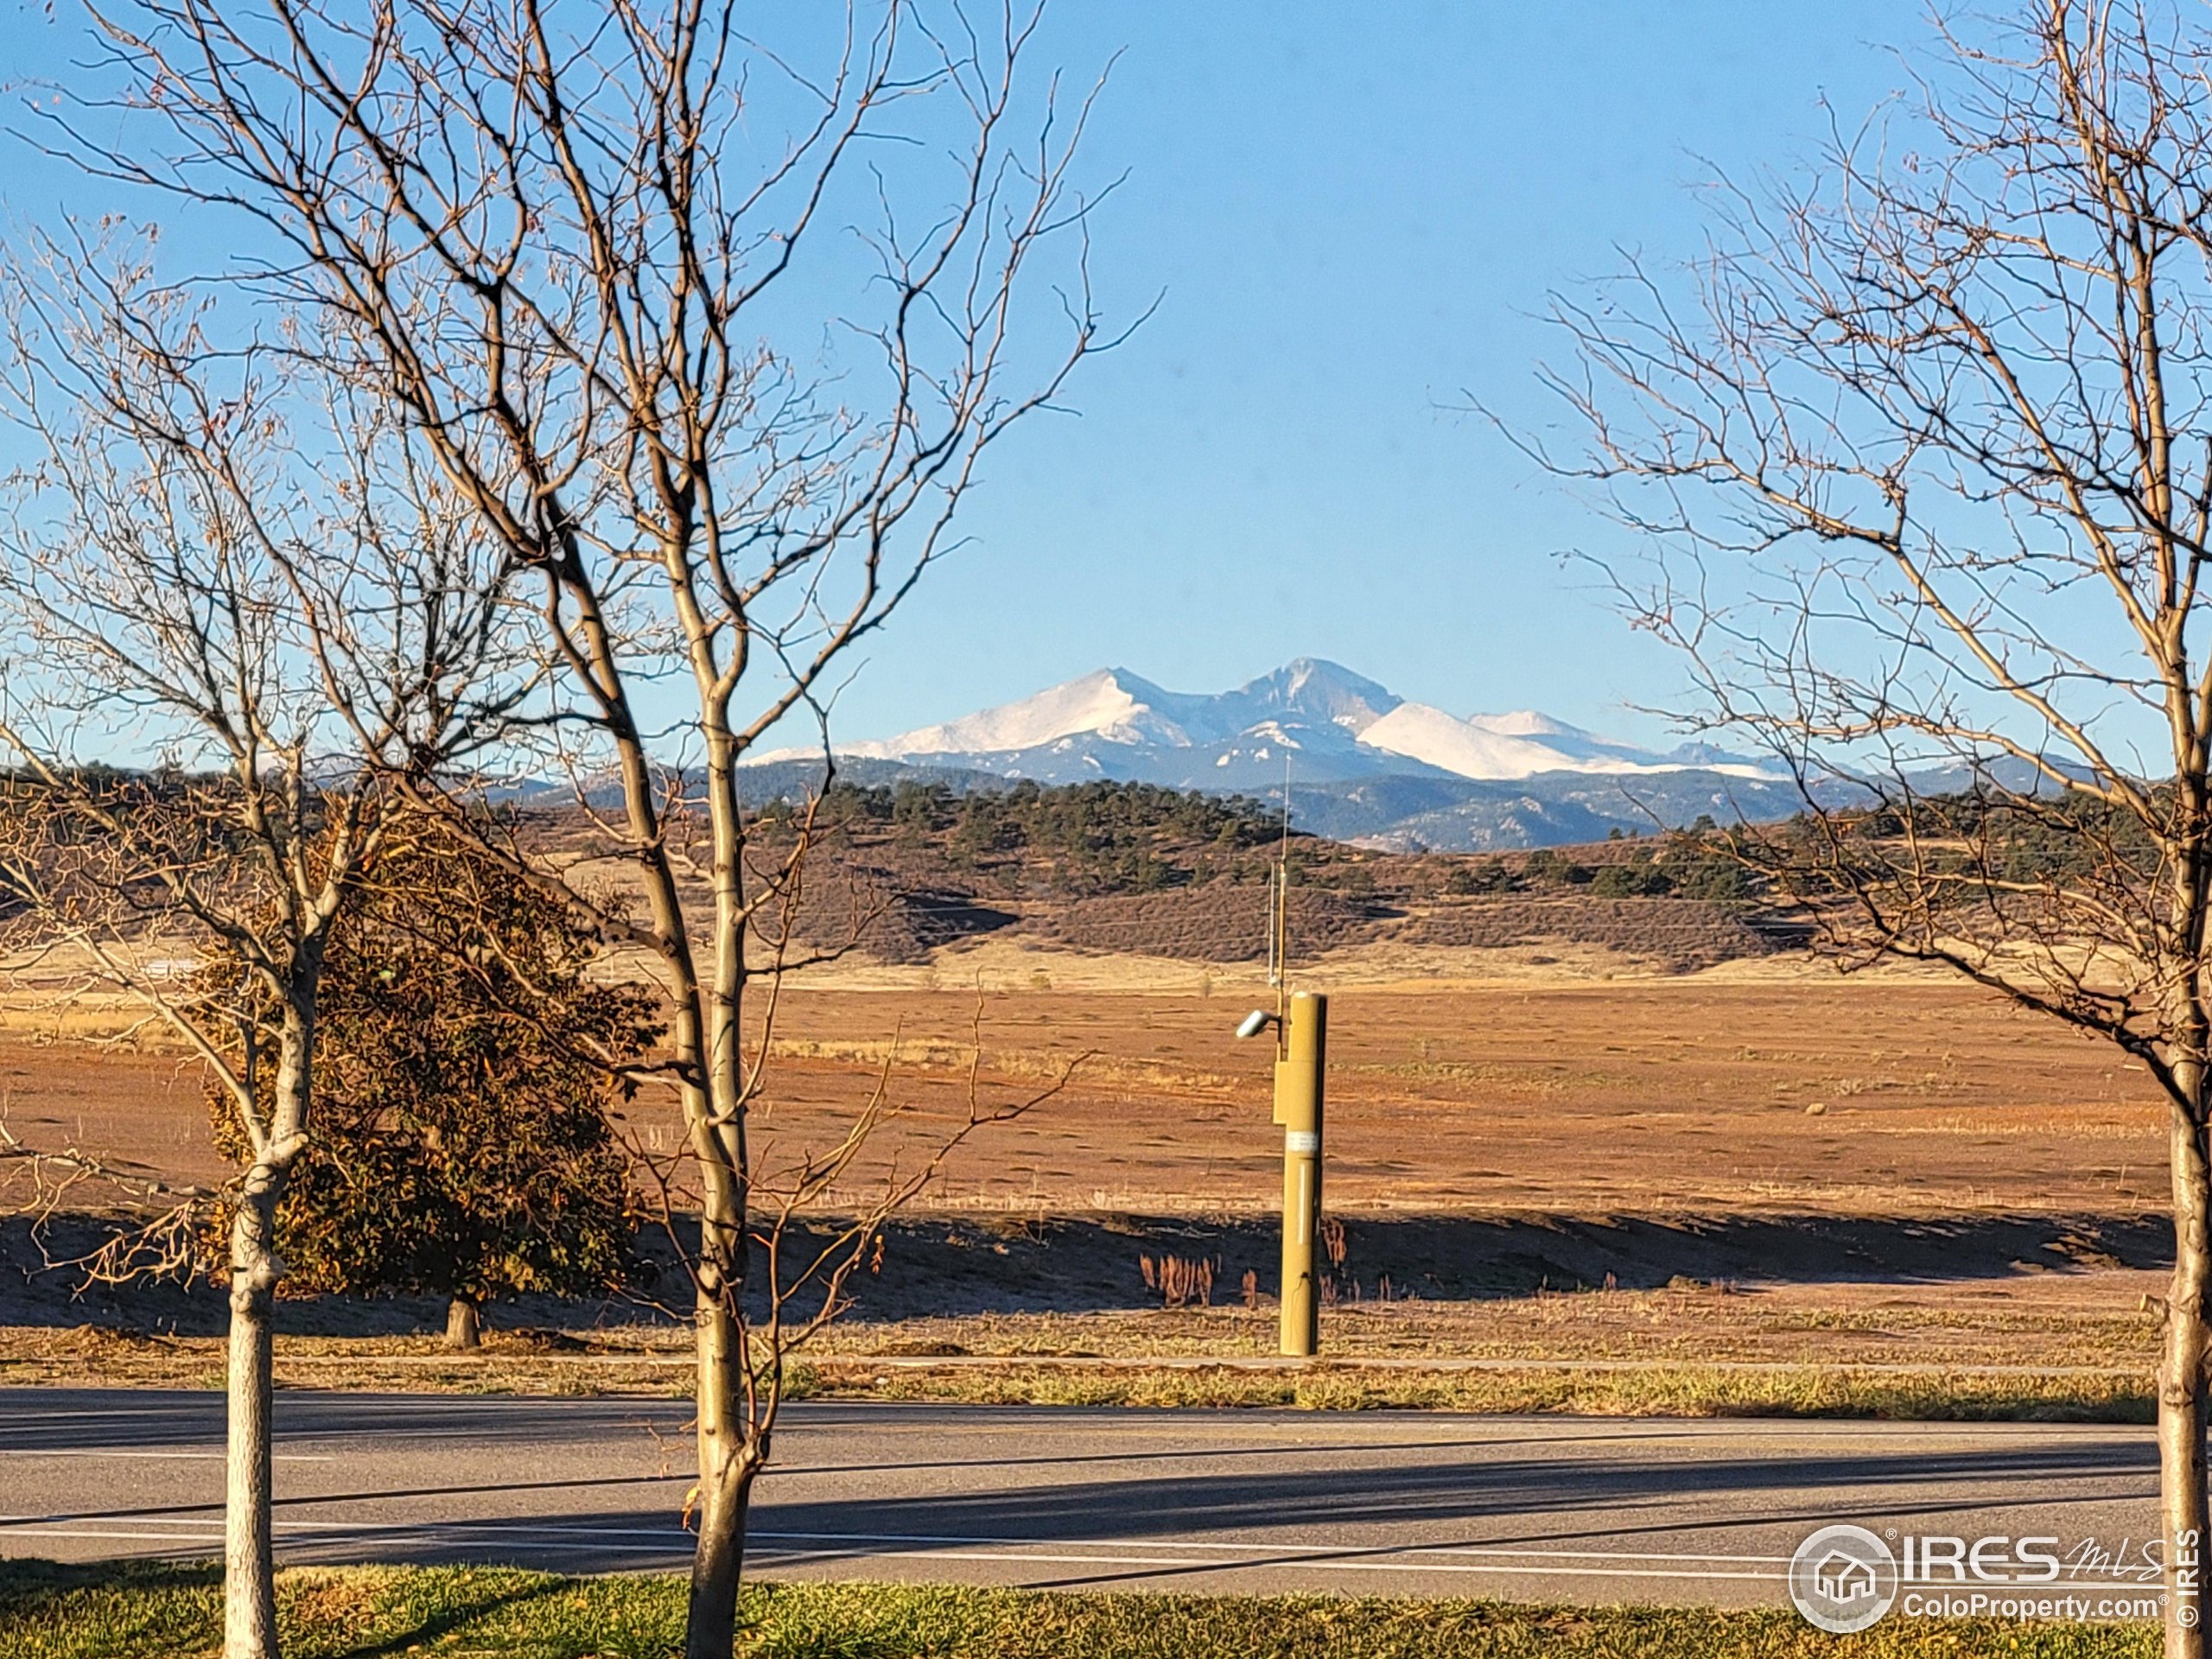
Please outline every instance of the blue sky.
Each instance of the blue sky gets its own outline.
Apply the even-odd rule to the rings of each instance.
[[[1110,663],[1183,690],[1224,688],[1302,653],[1330,658],[1455,713],[1535,706],[1587,725],[1654,734],[1627,707],[1680,700],[1678,664],[1620,623],[1555,554],[1601,543],[1608,529],[1479,422],[1456,411],[1469,391],[1520,422],[1554,419],[1531,369],[1556,346],[1541,317],[1548,293],[1616,271],[1626,248],[1663,261],[1695,253],[1707,181],[1809,160],[1827,129],[1823,97],[1853,122],[1905,83],[1897,54],[1928,39],[1921,6],[1872,0],[1846,5],[1566,0],[1535,5],[1464,3],[1064,5],[1054,46],[1072,64],[1123,48],[1091,140],[1094,162],[1128,170],[1095,230],[1101,290],[1128,307],[1160,290],[1160,312],[1118,354],[1093,365],[1072,396],[1080,416],[1041,421],[998,454],[967,523],[975,542],[919,595],[839,707],[840,733],[870,737],[968,710]]]
[[[1624,248],[1662,262],[1695,253],[1706,181],[1806,161],[1826,131],[1823,97],[1853,122],[1905,81],[1896,54],[1927,41],[1923,7],[1885,0],[1837,5],[1701,0],[1327,5],[1289,0],[1059,0],[1044,50],[1081,79],[1121,52],[1087,149],[1090,176],[1128,175],[1094,226],[1093,273],[1108,308],[1126,317],[1160,296],[1151,322],[1071,388],[1075,416],[1043,416],[995,452],[964,521],[969,541],[881,637],[837,706],[838,735],[871,738],[1014,697],[1100,665],[1119,664],[1177,690],[1216,690],[1303,654],[1332,658],[1411,696],[1463,713],[1533,706],[1581,723],[1651,737],[1662,728],[1629,708],[1681,700],[1678,665],[1628,630],[1555,555],[1610,535],[1590,511],[1459,408],[1470,392],[1531,428],[1554,419],[1532,368],[1558,346],[1540,319],[1548,294],[1617,270]],[[0,0],[8,67],[54,73],[67,29],[39,3]],[[71,181],[15,155],[0,193],[16,219],[51,213]]]

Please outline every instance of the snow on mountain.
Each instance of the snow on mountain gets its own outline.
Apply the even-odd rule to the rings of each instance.
[[[1559,771],[1597,774],[1647,774],[1696,768],[1749,779],[1769,776],[1760,767],[1730,756],[1708,759],[1655,753],[1597,735],[1531,711],[1462,719],[1428,705],[1404,702],[1362,733],[1362,743],[1474,780],[1512,780]]]
[[[1300,658],[1217,699],[1231,721],[1241,719],[1248,709],[1254,716],[1287,713],[1325,721],[1357,736],[1400,703],[1401,699],[1379,684],[1325,661]]]
[[[1550,771],[1632,770],[1635,763],[1619,759],[1608,764],[1554,747],[1538,737],[1499,731],[1481,718],[1462,719],[1426,704],[1405,702],[1376,721],[1362,734],[1361,741],[1369,747],[1421,761],[1462,777],[1488,780],[1520,779]]]
[[[1077,734],[1094,734],[1119,744],[1160,743],[1179,747],[1192,741],[1190,734],[1162,707],[1182,700],[1123,671],[1106,668],[1026,698],[885,740],[836,745],[838,753],[861,758],[899,760],[1021,751]]]
[[[1403,774],[1445,775],[1476,780],[1516,780],[1548,773],[1649,774],[1694,769],[1756,780],[1768,775],[1754,765],[1708,750],[1664,756],[1586,732],[1531,710],[1462,718],[1428,705],[1405,702],[1381,685],[1324,660],[1301,658],[1233,690],[1213,696],[1172,693],[1122,669],[1103,669],[1019,701],[884,740],[836,745],[839,753],[857,758],[962,766],[1051,783],[1109,776],[1214,790],[1259,790],[1281,782],[1286,753],[1297,778],[1310,783]],[[760,757],[763,762],[800,756],[794,751]]]
[[[1534,710],[1516,710],[1497,715],[1474,715],[1467,717],[1467,723],[1499,735],[1521,737],[1570,736],[1586,739],[1589,734]]]

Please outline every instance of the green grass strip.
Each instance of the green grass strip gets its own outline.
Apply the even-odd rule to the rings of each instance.
[[[751,1659],[1426,1659],[1434,1656],[1522,1659],[1904,1659],[1907,1656],[2043,1659],[2152,1659],[2158,1637],[2148,1625],[2015,1625],[1893,1618],[1856,1637],[1827,1637],[1789,1613],[1639,1608],[1570,1609],[1475,1601],[1071,1594],[957,1587],[860,1585],[752,1585],[745,1593],[740,1652]],[[666,1659],[680,1641],[686,1586],[676,1577],[568,1578],[510,1568],[365,1568],[289,1570],[279,1585],[289,1659],[395,1659],[404,1655],[474,1659]],[[214,1567],[66,1567],[0,1562],[0,1659],[179,1659],[216,1653],[220,1636],[219,1577]]]

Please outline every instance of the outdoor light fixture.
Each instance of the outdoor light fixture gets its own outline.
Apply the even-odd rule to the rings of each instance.
[[[1259,1035],[1271,1025],[1280,1024],[1280,1016],[1262,1009],[1255,1009],[1236,1028],[1235,1034],[1237,1039],[1249,1039]]]

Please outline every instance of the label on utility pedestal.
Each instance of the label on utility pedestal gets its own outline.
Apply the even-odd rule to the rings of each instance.
[[[1290,1154],[1318,1154],[1319,1147],[1319,1136],[1317,1132],[1292,1130],[1285,1134],[1285,1151]]]

